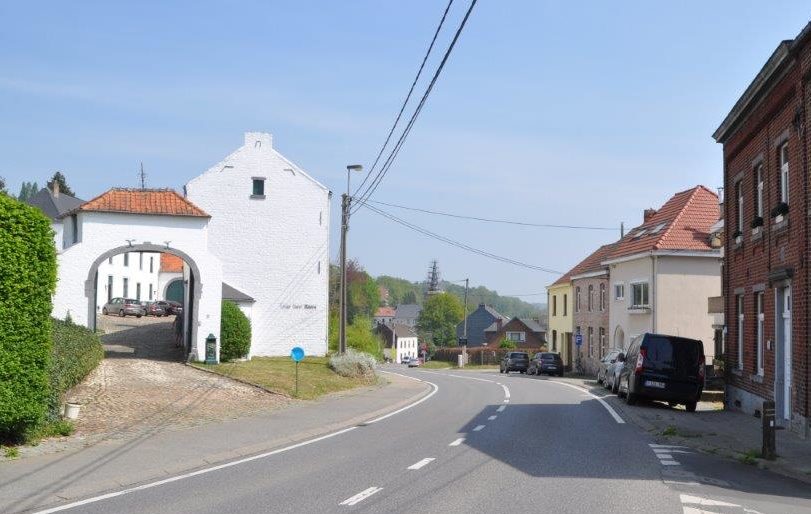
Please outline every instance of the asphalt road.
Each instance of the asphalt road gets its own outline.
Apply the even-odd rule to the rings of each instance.
[[[331,512],[403,512],[448,513],[458,512],[651,513],[778,513],[811,512],[811,486],[679,447],[657,446],[649,435],[625,421],[605,404],[582,389],[550,379],[511,374],[412,370],[392,366],[390,370],[426,381],[435,390],[432,395],[408,410],[293,448],[215,469],[205,469],[158,483],[144,484],[144,488],[90,499],[79,505],[57,507],[48,513],[67,507],[66,512],[114,513]]]

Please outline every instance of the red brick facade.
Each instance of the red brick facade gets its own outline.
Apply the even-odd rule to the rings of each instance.
[[[596,374],[599,361],[610,348],[609,323],[609,283],[607,269],[604,274],[598,277],[576,278],[572,280],[573,293],[575,297],[573,320],[575,334],[580,333],[583,341],[580,350],[580,354],[587,374]],[[578,290],[580,294],[580,304],[578,308]]]
[[[714,136],[723,145],[724,171],[725,264],[723,282],[727,331],[725,354],[729,407],[751,412],[759,410],[763,399],[776,400],[779,420],[786,393],[781,385],[790,371],[790,417],[783,423],[804,434],[808,433],[809,405],[809,353],[808,348],[809,296],[809,199],[807,110],[811,107],[811,95],[808,90],[811,73],[811,45],[809,41],[809,24],[796,40],[781,44]],[[776,211],[785,195],[781,154],[782,145],[787,143],[788,169],[788,210],[781,218]],[[783,327],[787,325],[783,310],[790,314],[791,342],[784,346]],[[783,292],[789,286],[791,294],[789,308],[783,309]],[[762,303],[762,335],[759,339],[758,301]],[[758,227],[756,207],[761,197],[762,226]],[[790,353],[790,369],[786,364],[785,347]],[[739,309],[742,305],[743,320],[739,330]],[[739,339],[742,339],[742,361],[739,357]],[[763,361],[757,362],[760,347]]]

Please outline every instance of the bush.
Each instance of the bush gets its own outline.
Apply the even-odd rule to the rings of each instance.
[[[371,319],[363,316],[356,316],[352,323],[347,326],[347,349],[351,348],[371,355],[379,360],[382,359],[382,344],[380,338],[371,329],[372,324]],[[339,341],[339,318],[337,314],[330,317],[330,321],[329,348],[331,352],[337,352]]]
[[[220,361],[225,362],[244,357],[249,353],[251,342],[251,325],[248,319],[235,303],[226,300],[222,302],[221,318],[220,351]]]
[[[63,320],[52,319],[53,331],[52,339],[53,343],[50,371],[50,386],[49,415],[50,419],[56,419],[67,391],[82,381],[100,362],[104,356],[103,346],[97,334],[87,328],[73,324],[69,319]]]
[[[371,378],[375,376],[375,371],[377,364],[377,360],[371,355],[363,352],[359,352],[352,349],[347,349],[346,353],[342,355],[334,355],[329,358],[329,367],[338,374],[345,377],[352,378]]]
[[[37,425],[43,420],[49,401],[49,389],[48,369],[51,353],[51,301],[56,282],[56,253],[50,221],[38,209],[19,202],[6,195],[0,195],[0,437],[4,439],[17,439],[28,429]]]
[[[517,347],[515,343],[516,342],[511,341],[507,339],[505,339],[500,343],[499,348],[506,349],[514,349]]]

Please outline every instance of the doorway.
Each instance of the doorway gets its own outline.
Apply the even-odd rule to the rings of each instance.
[[[792,399],[792,318],[791,310],[792,302],[791,285],[776,288],[775,345],[775,398],[776,416],[781,425],[786,426],[791,419]]]

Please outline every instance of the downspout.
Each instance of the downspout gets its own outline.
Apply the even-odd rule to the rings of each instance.
[[[807,78],[803,77],[801,81],[801,97],[799,126],[797,128],[802,141],[802,167],[804,202],[805,211],[803,220],[804,232],[804,242],[801,261],[804,265],[805,277],[805,298],[809,299],[809,268],[808,264],[809,234],[809,213],[808,170],[807,132],[805,126],[805,118],[806,86]],[[811,305],[809,305],[806,317],[806,328],[805,375],[806,386],[805,390],[806,402],[804,430],[804,437],[808,437],[811,430],[811,424],[808,419],[811,413],[811,402],[807,385],[811,377],[809,370],[811,348],[809,348],[808,339],[811,332]]]
[[[657,289],[656,285],[657,281],[657,270],[658,256],[652,253],[651,252],[652,271],[652,275],[650,297],[652,317],[652,333],[658,333],[656,309],[656,293]]]

